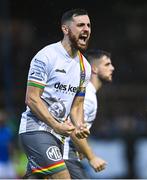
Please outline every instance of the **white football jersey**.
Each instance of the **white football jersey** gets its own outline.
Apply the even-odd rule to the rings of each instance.
[[[80,69],[79,58],[78,54],[75,58],[71,58],[60,42],[55,43],[45,47],[36,54],[32,60],[30,66],[28,75],[28,79],[29,85],[38,87],[43,89],[43,93],[41,97],[46,103],[49,111],[54,118],[60,122],[64,121],[67,117],[69,115],[72,103],[75,96],[79,87],[81,70]],[[32,113],[28,106],[24,113],[23,111],[20,126],[19,133],[34,131],[49,131],[61,140],[61,136],[59,134],[55,133],[53,129],[42,121],[40,121],[36,115]],[[83,86],[87,86],[90,78],[91,70],[90,65],[83,55],[83,59],[85,68],[85,80]]]
[[[96,90],[95,88],[91,82],[89,82],[88,86],[86,88],[86,93],[84,103],[84,118],[87,123],[89,128],[91,128],[92,124],[96,117],[97,109],[97,105],[98,107],[97,102]]]

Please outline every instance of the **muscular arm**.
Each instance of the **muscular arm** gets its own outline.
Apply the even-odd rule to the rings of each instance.
[[[77,96],[76,98],[75,96],[75,99],[72,105],[71,111],[71,115],[70,113],[72,121],[74,124],[74,125],[78,127],[79,126],[84,123],[84,108],[83,110],[84,106],[83,108],[84,102],[84,97]]]
[[[71,136],[72,139],[79,152],[81,153],[88,159],[89,163],[96,172],[100,171],[104,169],[105,169],[106,163],[104,160],[95,155],[90,146],[88,143],[87,139],[86,138],[84,139],[79,139],[74,135],[76,134],[72,133]]]
[[[25,101],[28,106],[34,114],[36,114],[37,117],[48,125],[52,127],[57,133],[64,135],[68,135],[72,132],[74,128],[75,127],[70,124],[69,126],[67,123],[60,123],[55,120],[51,115],[49,112],[45,103],[41,98],[41,97],[43,90],[43,89],[36,87],[32,86],[28,86],[27,88],[26,97],[26,101]]]
[[[76,127],[76,136],[79,138],[85,138],[90,134],[89,129],[85,126],[84,122],[85,124],[84,119],[84,97],[82,96],[76,96],[74,101],[72,105],[70,116],[72,120],[72,122]]]

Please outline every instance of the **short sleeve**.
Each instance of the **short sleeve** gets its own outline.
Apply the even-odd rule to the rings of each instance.
[[[28,75],[28,81],[27,85],[30,86],[35,86],[40,88],[44,88],[47,82],[48,72],[48,60],[44,53],[38,53],[32,60],[30,66],[29,72]]]
[[[91,67],[89,63],[85,58],[84,56],[84,61],[86,73],[85,80],[83,84],[83,87],[87,87],[88,84],[90,80],[91,74]]]

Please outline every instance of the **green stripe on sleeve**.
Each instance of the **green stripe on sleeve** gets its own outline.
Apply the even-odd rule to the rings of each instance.
[[[37,87],[43,89],[45,86],[32,82],[28,82],[27,85],[28,86],[32,86]]]

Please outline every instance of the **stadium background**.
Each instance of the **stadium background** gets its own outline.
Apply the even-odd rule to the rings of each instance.
[[[94,149],[107,160],[111,157],[113,161],[112,166],[110,159],[109,173],[103,172],[99,174],[95,174],[90,168],[86,170],[93,174],[93,178],[147,178],[147,173],[145,173],[147,158],[145,155],[145,149],[147,146],[147,122],[146,118],[147,104],[147,95],[146,97],[147,88],[146,84],[147,78],[147,34],[147,2],[142,0],[93,0],[38,0],[28,0],[24,1],[14,0],[0,0],[0,91],[0,110],[4,109],[8,115],[8,124],[13,130],[15,139],[14,144],[17,150],[15,156],[15,163],[19,159],[22,169],[16,168],[20,176],[23,172],[25,164],[21,158],[25,159],[19,146],[17,132],[21,114],[25,109],[24,103],[26,83],[26,79],[30,61],[34,54],[41,48],[50,43],[60,40],[62,36],[60,29],[60,19],[63,12],[70,8],[84,8],[88,11],[91,18],[92,28],[92,34],[89,48],[99,48],[111,52],[113,65],[115,66],[115,70],[112,84],[106,85],[102,88],[98,94],[99,104],[99,109],[96,120],[91,132],[92,136],[90,140]],[[116,172],[113,163],[121,163],[117,165]]]

